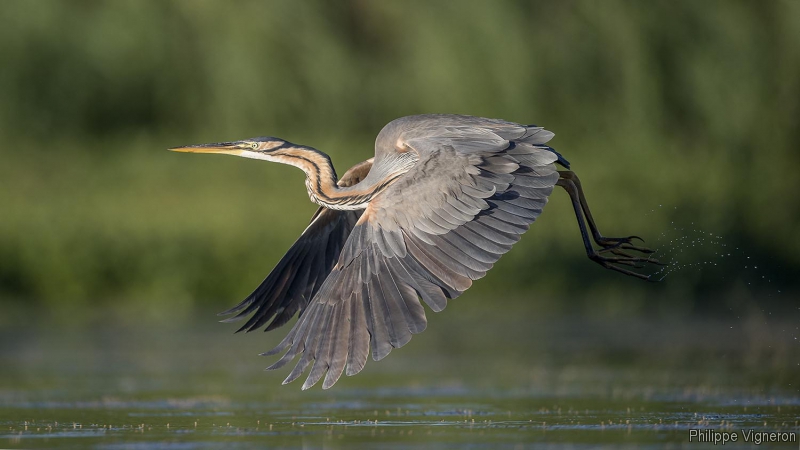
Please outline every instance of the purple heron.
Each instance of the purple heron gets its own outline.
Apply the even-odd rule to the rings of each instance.
[[[352,167],[339,180],[328,156],[318,150],[273,137],[171,148],[181,152],[229,154],[296,166],[305,172],[309,198],[320,206],[306,229],[268,276],[244,301],[220,315],[234,315],[223,322],[240,320],[252,315],[239,330],[251,331],[266,325],[265,332],[282,326],[297,313],[300,318],[277,347],[261,355],[285,354],[267,369],[279,369],[299,355],[300,359],[283,384],[295,380],[313,363],[302,389],[310,388],[324,376],[323,389],[331,387],[345,371],[350,376],[362,371],[370,352],[376,362],[426,328],[427,320],[420,298],[436,313],[445,308],[448,299],[456,298],[480,278],[506,253],[541,213],[555,185],[563,187],[570,196],[588,258],[606,268],[647,280],[648,276],[625,267],[640,268],[646,263],[658,264],[657,260],[645,256],[653,251],[633,244],[635,237],[611,238],[600,235],[591,214],[578,178],[572,171],[555,169],[557,164],[569,170],[569,163],[547,143],[555,134],[542,128],[493,119],[456,115],[417,115],[394,120],[382,129],[376,140],[374,157]]]

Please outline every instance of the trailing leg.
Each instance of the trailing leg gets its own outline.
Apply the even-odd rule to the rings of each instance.
[[[624,238],[608,238],[601,235],[598,231],[590,212],[578,180],[574,173],[570,171],[559,171],[561,177],[556,184],[564,188],[570,197],[587,254],[589,258],[606,268],[620,272],[624,274],[642,279],[649,280],[649,276],[618,266],[621,265],[631,266],[637,268],[643,268],[642,263],[661,264],[658,260],[652,258],[635,256],[623,250],[632,250],[644,253],[652,253],[653,250],[643,247],[636,246],[631,244],[632,239],[637,239],[636,235]],[[592,245],[592,240],[602,248],[598,252]],[[604,256],[606,252],[611,252],[615,256]],[[591,238],[588,234],[591,230]],[[587,221],[589,226],[587,231]]]
[[[558,171],[561,179],[567,180],[572,182],[576,188],[577,194],[576,194],[592,235],[594,242],[604,248],[600,252],[607,251],[613,247],[638,251],[644,253],[651,253],[654,251],[648,248],[633,245],[632,240],[637,239],[643,242],[643,239],[637,236],[619,237],[606,237],[601,235],[595,223],[584,194],[581,183],[577,175],[572,171]]]

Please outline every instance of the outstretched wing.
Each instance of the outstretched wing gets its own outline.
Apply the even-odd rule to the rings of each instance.
[[[313,366],[302,389],[310,388],[326,374],[323,388],[332,387],[347,366],[347,375],[362,371],[371,348],[373,359],[380,360],[392,350],[406,344],[413,334],[424,331],[427,321],[419,297],[434,311],[442,311],[449,299],[455,298],[471,286],[472,281],[482,277],[502,255],[508,251],[540,214],[558,178],[554,165],[560,156],[543,144],[553,136],[549,131],[516,125],[514,130],[471,127],[449,127],[425,131],[429,135],[413,136],[398,142],[398,151],[415,151],[420,155],[417,164],[371,201],[351,233],[337,263],[304,314],[283,341],[266,355],[289,351],[268,369],[280,368],[300,354],[299,362],[283,383],[294,381],[313,361]]]
[[[222,321],[229,322],[241,320],[253,313],[251,318],[237,331],[254,331],[272,320],[264,331],[269,331],[283,325],[293,317],[298,311],[302,314],[311,298],[316,294],[338,259],[342,248],[363,211],[336,211],[320,207],[308,227],[264,280],[244,301],[219,315],[236,315]]]
[[[251,318],[237,331],[252,331],[261,327],[271,320],[265,331],[269,331],[285,324],[298,312],[302,315],[309,301],[318,291],[335,264],[352,230],[363,211],[339,211],[320,207],[313,216],[310,224],[272,271],[256,289],[241,303],[219,315],[236,315],[222,321],[229,322],[241,320],[253,313]],[[346,173],[339,182],[339,186],[351,186],[362,180],[368,173],[372,165],[372,158],[355,166]]]

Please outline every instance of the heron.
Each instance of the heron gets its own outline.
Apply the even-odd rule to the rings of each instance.
[[[274,137],[259,137],[237,141],[175,147],[170,151],[227,154],[296,166],[304,172],[308,198],[319,206],[306,229],[260,285],[244,301],[219,315],[229,316],[223,323],[249,318],[238,331],[273,330],[285,324],[297,314],[299,318],[283,340],[263,356],[284,354],[266,370],[278,369],[300,356],[283,385],[295,380],[311,367],[302,389],[308,389],[324,377],[323,390],[335,385],[343,373],[354,376],[363,369],[370,353],[377,362],[427,328],[424,304],[437,313],[489,271],[541,214],[555,186],[560,186],[569,194],[587,256],[602,267],[648,281],[649,277],[638,270],[649,264],[661,264],[651,256],[652,250],[637,244],[638,236],[604,237],[595,224],[580,181],[564,157],[547,144],[555,134],[542,127],[480,117],[444,114],[428,114],[399,118],[386,125],[377,136],[374,157],[353,166],[339,180],[328,155],[316,149]]]

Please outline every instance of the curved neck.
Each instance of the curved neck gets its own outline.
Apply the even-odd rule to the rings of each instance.
[[[306,185],[309,197],[313,202],[330,209],[345,210],[356,210],[366,208],[373,196],[382,190],[389,183],[370,183],[366,180],[349,187],[343,187],[339,185],[337,176],[329,157],[325,154],[313,148],[300,146],[293,146],[280,148],[271,152],[259,153],[246,156],[281,163],[298,167],[306,173]]]

